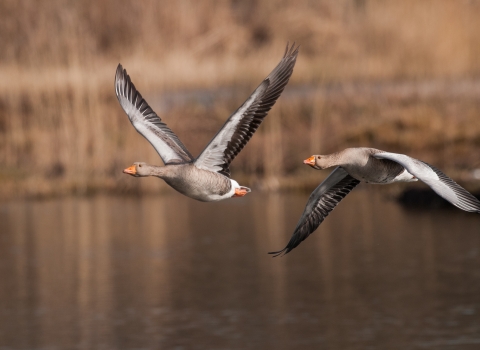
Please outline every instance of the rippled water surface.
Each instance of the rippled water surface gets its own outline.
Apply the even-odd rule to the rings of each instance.
[[[0,208],[0,349],[373,349],[480,349],[480,215],[465,213],[459,210],[407,211],[378,193],[360,188],[352,192],[309,239],[285,257],[273,259],[265,253],[285,246],[306,202],[307,194],[266,194],[257,191],[243,198],[214,203],[200,203],[177,194],[154,197],[119,197],[67,198],[39,201],[2,202]]]

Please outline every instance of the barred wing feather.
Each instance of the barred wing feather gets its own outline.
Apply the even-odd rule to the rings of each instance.
[[[298,48],[294,43],[291,47],[287,46],[284,56],[280,62],[264,81],[259,85],[243,105],[229,117],[223,126],[195,161],[195,165],[199,168],[217,172],[229,177],[230,175],[229,165],[237,155],[245,146],[264,119],[283,91],[293,71],[298,53]]]
[[[380,152],[373,155],[375,157],[381,159],[388,159],[396,162],[403,166],[407,171],[428,185],[439,195],[460,209],[470,212],[475,212],[480,213],[480,201],[474,196],[450,178],[437,168],[426,163],[406,155],[386,152]]]
[[[116,95],[121,105],[135,129],[150,142],[162,159],[165,164],[172,163],[192,162],[193,158],[187,149],[173,132],[158,116],[147,103],[136,89],[125,69],[119,64],[116,71],[115,82],[115,89]]]
[[[285,248],[279,251],[268,253],[276,256],[283,255],[288,253],[296,247],[311,234],[313,233],[329,214],[349,192],[361,182],[352,177],[344,170],[340,167],[337,167],[312,193],[309,198],[303,213],[290,240]]]

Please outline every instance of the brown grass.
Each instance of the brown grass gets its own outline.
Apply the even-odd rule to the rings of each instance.
[[[125,66],[137,86],[165,121],[176,131],[196,155],[229,115],[278,62],[287,40],[301,43],[301,53],[291,82],[263,125],[233,165],[234,176],[272,188],[282,186],[283,179],[310,175],[299,162],[312,153],[325,153],[349,146],[371,146],[411,154],[450,171],[461,178],[464,170],[480,167],[480,157],[476,151],[480,145],[480,82],[480,1],[375,1],[371,0],[341,1],[176,1],[82,1],[51,0],[46,2],[5,0],[0,3],[0,168],[0,195],[87,192],[91,189],[130,190],[158,190],[163,188],[162,181],[131,179],[120,172],[134,161],[160,162],[154,150],[131,126],[114,96],[113,76],[118,61]],[[166,107],[162,104],[164,93],[177,93],[180,97],[187,91],[210,91],[213,96],[230,86],[237,86],[227,98],[221,98],[213,105],[194,98]]]

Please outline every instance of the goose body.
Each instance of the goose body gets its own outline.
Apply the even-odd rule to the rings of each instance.
[[[394,161],[386,159],[379,159],[374,156],[381,151],[370,148],[349,148],[340,152],[325,156],[315,156],[322,157],[322,165],[335,166],[340,166],[351,176],[359,181],[375,184],[387,184],[395,182],[416,181],[416,178],[412,175],[400,164]],[[319,168],[316,164],[313,168]]]
[[[245,189],[246,193],[250,191],[245,187],[241,186],[235,181],[221,174],[197,168],[193,163],[179,164],[171,164],[167,166],[159,166],[149,165],[145,163],[136,163],[123,171],[134,176],[143,176],[140,174],[149,174],[144,176],[155,176],[161,178],[170,186],[179,192],[194,199],[205,202],[221,200],[235,196],[235,190]]]
[[[164,166],[156,166],[143,163],[135,163],[123,171],[133,176],[156,176],[160,178],[177,191],[187,196],[200,201],[217,201],[236,196],[243,196],[250,192],[249,188],[240,185],[230,177],[229,165],[250,139],[283,91],[293,71],[298,53],[298,46],[288,46],[281,61],[262,83],[255,90],[250,96],[227,120],[223,126],[198,157],[194,158],[180,140],[152,109],[136,89],[126,71],[119,63],[115,78],[115,92],[120,104],[124,110],[135,129],[151,143],[164,162]]]
[[[332,172],[311,194],[303,213],[287,246],[282,250],[269,253],[275,256],[286,254],[296,247],[312,233],[313,233],[328,215],[345,196],[356,186],[361,182],[376,184],[388,184],[396,182],[408,182],[420,180],[427,184],[439,195],[460,209],[470,212],[480,213],[480,201],[470,193],[438,169],[426,163],[406,155],[387,152],[372,148],[348,148],[342,151],[328,155],[314,155],[304,161],[304,163],[316,169],[324,169],[332,167],[336,167]]]

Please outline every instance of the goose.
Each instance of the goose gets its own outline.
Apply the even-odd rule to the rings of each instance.
[[[242,197],[251,191],[248,187],[240,186],[237,181],[231,179],[229,165],[248,142],[279,97],[287,84],[294,68],[299,50],[299,46],[295,47],[295,42],[290,48],[288,42],[284,55],[280,62],[255,90],[245,102],[228,118],[223,126],[197,158],[194,158],[180,140],[151,108],[135,87],[125,69],[119,64],[116,71],[115,80],[115,91],[119,102],[135,129],[151,143],[163,161],[164,166],[149,165],[143,162],[136,162],[131,166],[125,169],[124,173],[137,177],[154,176],[161,178],[170,186],[179,192],[193,199],[205,202],[218,201],[233,197]]]
[[[288,253],[314,232],[340,201],[362,181],[367,183],[378,184],[388,184],[396,182],[410,182],[420,180],[427,184],[439,195],[455,206],[468,212],[480,213],[480,201],[470,193],[438,169],[426,163],[403,154],[392,153],[372,148],[348,148],[342,151],[328,155],[314,155],[303,162],[315,169],[326,169],[332,167],[336,167],[324,181],[313,191],[308,200],[306,206],[290,240],[285,248],[279,251],[269,252],[275,256],[283,255]]]

